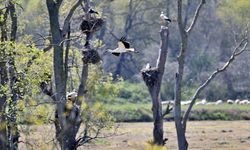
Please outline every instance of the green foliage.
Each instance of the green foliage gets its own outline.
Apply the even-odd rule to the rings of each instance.
[[[208,54],[210,53],[207,53],[201,50],[200,50],[198,51],[197,51],[196,55],[191,58],[187,63],[189,64],[189,68],[193,69],[192,70],[192,73],[190,74],[190,78],[194,78],[193,79],[197,78],[198,75],[198,78],[201,72],[202,74],[202,72],[210,70],[211,67],[215,59],[215,57],[210,55]]]
[[[8,67],[7,62],[12,62],[15,69],[16,78],[13,87],[16,91],[17,95],[18,95],[17,102],[11,102],[13,101],[11,97],[13,96],[10,91],[9,84],[4,85],[6,86],[1,85],[1,89],[0,93],[4,94],[8,97],[6,111],[7,115],[12,115],[16,112],[13,110],[17,110],[17,122],[20,123],[37,124],[41,124],[47,122],[49,114],[52,112],[52,107],[48,107],[48,105],[39,106],[38,103],[42,101],[38,96],[40,93],[40,83],[43,81],[49,81],[51,77],[52,65],[52,57],[51,53],[44,53],[40,50],[32,46],[28,47],[24,44],[20,43],[6,42],[2,42],[1,52],[0,56],[2,61],[5,62]]]
[[[151,101],[151,98],[148,92],[147,88],[144,84],[140,83],[134,83],[126,82],[122,82],[120,92],[118,96],[118,101],[121,103],[128,103],[126,102],[133,103],[147,103]]]
[[[196,90],[196,87],[192,87],[184,86],[183,88],[182,99],[185,100],[190,100],[194,94]]]
[[[17,116],[17,120],[18,124],[39,125],[47,124],[52,117],[54,113],[54,108],[53,106],[49,104],[45,104],[41,105],[37,104],[36,100],[29,100],[29,102],[28,103],[22,100],[19,100],[17,106],[18,113]]]
[[[248,0],[239,0],[235,1],[229,0],[224,0],[220,1],[220,7],[218,13],[221,18],[227,23],[232,23],[232,21],[237,24],[245,26],[245,25],[249,24],[250,20],[250,1]]]
[[[237,105],[223,104],[221,105],[195,105],[191,113],[190,120],[248,120],[250,119],[249,114],[250,116],[250,109],[248,105]],[[138,122],[153,121],[153,118],[151,108],[151,103],[137,104],[131,103],[128,103],[120,105],[109,104],[105,104],[105,106],[109,111],[116,119],[114,119],[118,122],[133,122],[137,121]],[[173,114],[171,113],[164,118],[167,120],[173,120]],[[187,109],[187,106],[182,106],[184,111],[185,110]],[[164,111],[166,106],[163,106]]]
[[[205,91],[206,91],[207,98],[206,96],[206,98],[213,101],[220,99],[221,99],[227,96],[227,91],[226,87],[218,82],[214,82],[210,84]]]
[[[88,132],[88,134],[99,134],[100,130],[107,129],[111,129],[114,125],[114,119],[113,117],[107,110],[103,105],[103,104],[99,102],[95,102],[94,104],[90,104],[84,103],[82,105],[82,109],[81,116],[84,123],[85,128],[87,128]]]
[[[148,121],[152,121],[153,119],[152,113],[150,107],[151,109],[151,104],[149,103],[143,104],[125,103],[121,104],[123,105],[106,104],[105,106],[109,111],[116,119],[117,122],[129,122],[144,121],[142,122]]]
[[[103,74],[102,69],[98,66],[91,65],[91,69],[89,73],[89,76],[87,81],[88,97],[93,101],[97,101],[106,103],[110,103],[115,101],[118,94],[120,93],[123,80],[121,79],[120,79],[117,81],[113,81],[112,73],[106,76]]]
[[[21,0],[20,4],[24,9],[23,11],[22,9],[17,13],[20,13],[19,18],[19,24],[18,29],[20,33],[24,33],[25,35],[30,34],[38,33],[39,34],[44,35],[44,33],[48,32],[48,18],[47,9],[45,3],[45,1],[33,0]],[[37,36],[36,34],[35,36]]]

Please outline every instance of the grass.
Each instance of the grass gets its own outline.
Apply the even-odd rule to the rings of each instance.
[[[220,105],[202,105],[194,106],[192,111],[191,113],[190,120],[250,120],[250,109],[249,105],[237,105],[224,104]],[[107,105],[105,106],[116,119],[117,122],[136,122],[141,121],[139,122],[151,121],[153,120],[152,116],[151,107],[151,103],[140,104],[130,103],[124,103],[126,104],[112,105]],[[173,120],[173,116],[174,115],[170,114],[165,118],[168,120]],[[182,111],[186,110],[188,106],[182,106]],[[164,110],[166,106],[163,106],[163,110]]]
[[[187,134],[186,134],[189,145],[189,149],[194,150],[248,150],[250,143],[250,121],[190,121],[187,125]],[[148,140],[149,142],[152,138],[153,123],[149,123],[119,123],[119,127],[117,131],[116,135],[108,138],[97,140],[96,142],[90,143],[79,148],[79,150],[146,150],[151,146],[146,144]],[[53,140],[55,131],[53,125],[37,125],[35,126],[22,126],[21,131],[21,135],[20,140],[22,141],[19,145],[19,149],[35,149],[39,150],[50,149],[57,149],[57,145],[55,145]],[[165,148],[172,150],[177,149],[176,133],[175,128],[174,122],[164,122],[164,137],[169,139],[166,144]],[[25,133],[24,129],[29,129],[29,134]],[[108,133],[114,131],[105,131]]]
[[[224,104],[220,105],[195,105],[193,108],[193,110],[197,110],[204,109],[204,108],[208,110],[237,110],[246,111],[250,111],[250,105],[244,105],[228,104]],[[185,109],[188,107],[186,106],[182,107]]]

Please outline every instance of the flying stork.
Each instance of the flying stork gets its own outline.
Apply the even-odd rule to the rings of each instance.
[[[124,37],[123,37],[119,40],[118,45],[118,47],[116,49],[112,50],[111,51],[110,49],[106,51],[109,52],[114,55],[116,56],[120,56],[120,54],[130,52],[136,52],[135,49],[130,47],[130,43],[128,41],[127,42],[125,37]]]

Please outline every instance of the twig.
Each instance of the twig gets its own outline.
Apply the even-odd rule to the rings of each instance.
[[[192,22],[190,26],[186,31],[188,33],[190,33],[194,27],[196,23],[200,13],[200,11],[202,7],[205,3],[205,0],[201,0],[201,1],[197,8],[194,16]]]
[[[173,110],[173,107],[170,107],[170,101],[167,106],[166,111],[164,112],[162,116],[163,118]]]

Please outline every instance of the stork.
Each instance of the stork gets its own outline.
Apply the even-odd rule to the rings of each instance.
[[[99,13],[93,9],[91,8],[87,11],[91,14],[97,14],[98,16]]]
[[[166,23],[167,24],[171,22],[171,19],[168,18],[163,12],[163,10],[160,15],[160,17],[163,23],[165,24]]]
[[[127,41],[126,41],[125,37],[123,37],[119,40],[118,45],[118,47],[116,49],[112,50],[108,49],[107,52],[109,52],[114,55],[116,56],[120,56],[120,54],[130,52],[136,52],[135,49],[130,47],[130,43]]]

